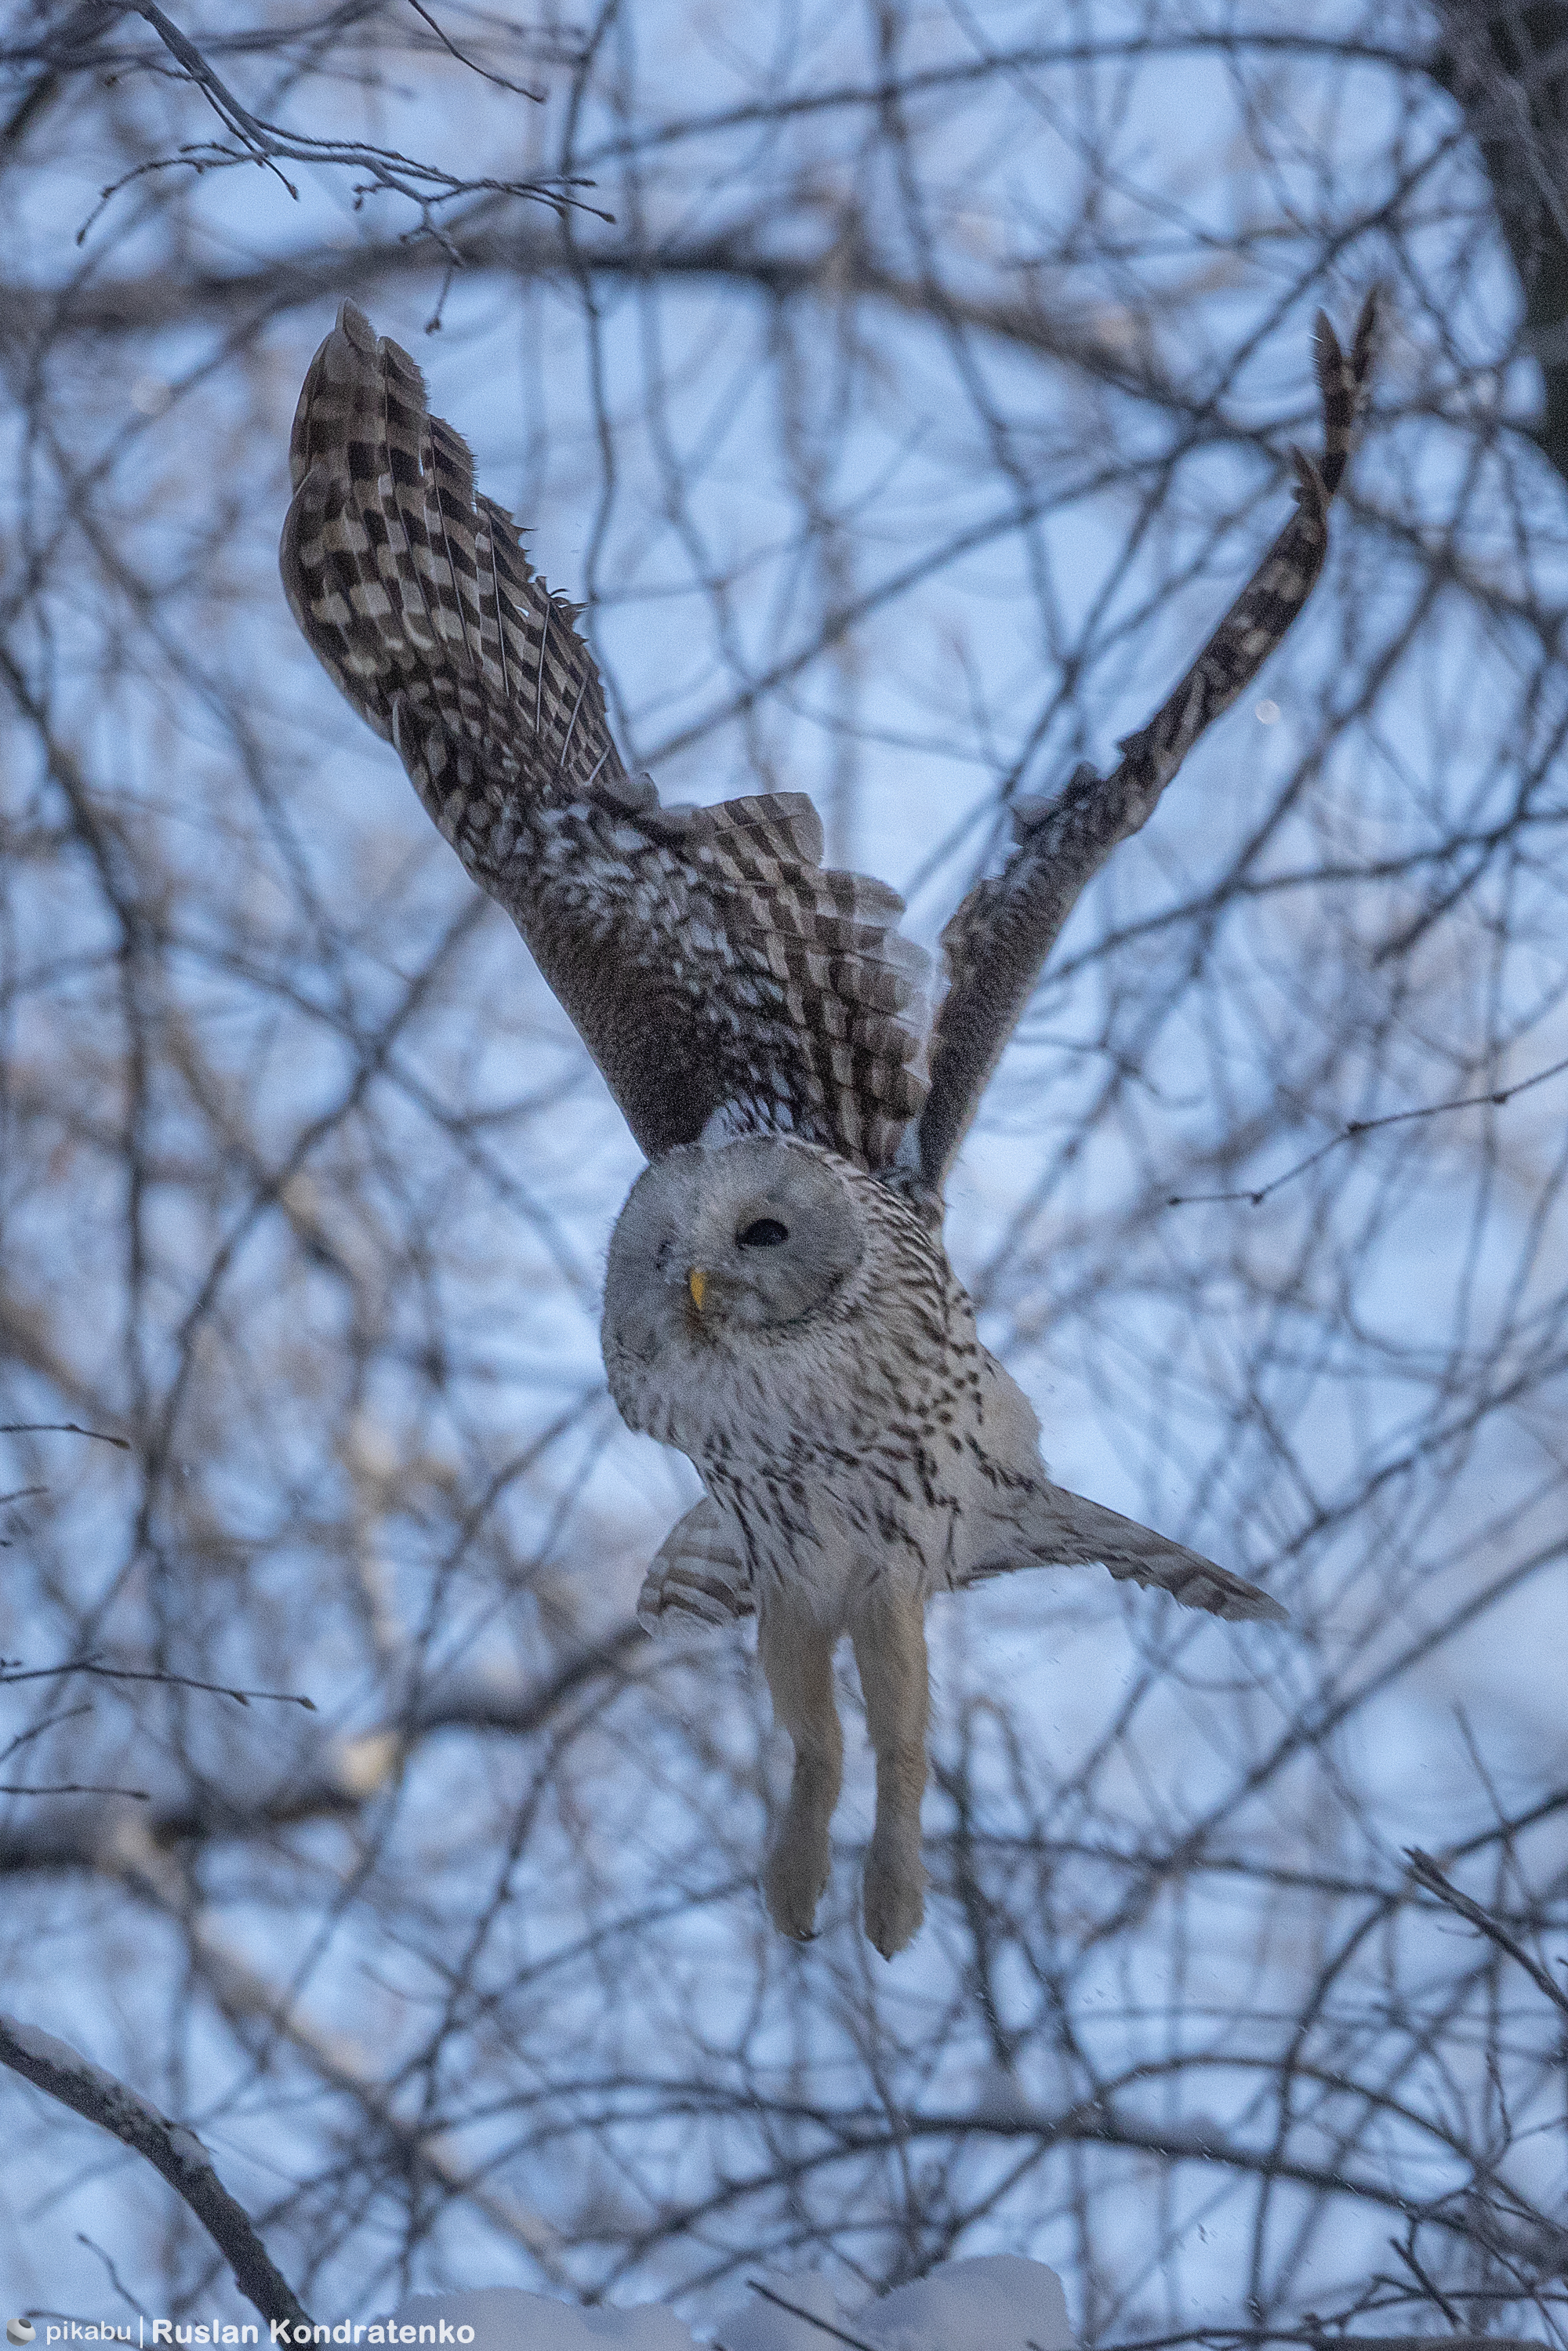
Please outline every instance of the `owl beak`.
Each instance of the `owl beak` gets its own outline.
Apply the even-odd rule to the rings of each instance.
[[[703,1310],[708,1276],[701,1269],[692,1269],[688,1274],[688,1288],[695,1307],[700,1314]]]

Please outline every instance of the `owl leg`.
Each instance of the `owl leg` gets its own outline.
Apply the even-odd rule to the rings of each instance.
[[[921,1802],[927,1770],[928,1668],[922,1602],[913,1595],[905,1598],[879,1597],[868,1603],[852,1618],[851,1628],[876,1764],[876,1819],[864,1872],[864,1922],[866,1934],[884,1958],[891,1958],[912,1939],[923,1921],[925,1876],[921,1852]]]
[[[842,1741],[832,1684],[833,1637],[803,1614],[773,1604],[762,1609],[758,1650],[768,1679],[777,1723],[790,1734],[796,1760],[785,1820],[766,1867],[763,1887],[772,1922],[785,1934],[801,1940],[813,1935],[818,1903],[828,1878],[830,1864],[829,1826],[841,1782]]]

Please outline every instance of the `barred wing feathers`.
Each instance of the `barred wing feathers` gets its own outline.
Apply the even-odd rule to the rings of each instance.
[[[1376,294],[1364,302],[1349,352],[1343,350],[1326,318],[1317,319],[1315,359],[1323,413],[1324,454],[1315,465],[1296,451],[1298,483],[1295,512],[1176,691],[1145,727],[1121,744],[1122,760],[1108,778],[1081,765],[1056,797],[1013,806],[1013,845],[1001,876],[975,886],[942,934],[947,987],[930,1040],[930,1091],[918,1127],[921,1172],[927,1184],[939,1189],[1053,942],[1080,894],[1114,847],[1143,825],[1198,737],[1244,690],[1302,609],[1322,569],[1328,544],[1327,512],[1350,455],[1375,340]]]
[[[1024,1566],[1103,1564],[1113,1577],[1169,1593],[1181,1605],[1212,1614],[1228,1621],[1288,1622],[1288,1612],[1260,1588],[1192,1551],[1100,1504],[1042,1480],[1022,1530],[1022,1543],[973,1566],[962,1580],[968,1585]]]
[[[347,301],[307,373],[289,454],[294,489],[279,559],[291,610],[323,666],[366,721],[396,748],[426,808],[470,874],[512,917],[591,1052],[643,1151],[651,1156],[698,1138],[713,1120],[802,1134],[873,1169],[890,1165],[925,1091],[910,1063],[920,1050],[925,956],[896,932],[903,902],[880,882],[821,868],[822,828],[805,795],[765,793],[707,808],[663,808],[648,778],[628,776],[609,732],[601,680],[569,605],[534,573],[509,514],[476,490],[471,455],[458,434],[428,411],[423,379],[412,359]]]
[[[1016,1541],[965,1571],[956,1581],[962,1589],[1026,1567],[1103,1565],[1113,1578],[1167,1592],[1182,1605],[1233,1621],[1287,1622],[1287,1611],[1264,1591],[1187,1548],[1042,1478],[1031,1496]],[[672,1530],[651,1565],[638,1598],[637,1618],[648,1632],[728,1626],[756,1614],[755,1587],[742,1549],[716,1506],[706,1496]]]
[[[720,1628],[756,1615],[756,1595],[749,1569],[739,1544],[716,1506],[706,1495],[672,1530],[651,1563],[640,1592],[636,1612],[639,1623],[652,1635],[668,1626],[689,1631],[694,1624]]]

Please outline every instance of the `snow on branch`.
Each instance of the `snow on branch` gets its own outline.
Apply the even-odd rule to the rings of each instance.
[[[0,2012],[0,2060],[37,2088],[112,2135],[150,2161],[195,2214],[230,2265],[237,2287],[266,2319],[312,2324],[307,2312],[274,2265],[249,2217],[219,2181],[207,2150],[190,2128],[163,2117],[133,2090],[63,2042]]]

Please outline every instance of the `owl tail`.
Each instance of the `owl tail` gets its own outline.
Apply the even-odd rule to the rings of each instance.
[[[653,1561],[640,1593],[636,1614],[639,1622],[650,1635],[666,1629],[691,1631],[695,1622],[710,1626],[725,1626],[750,1616],[756,1609],[749,1571],[721,1511],[705,1496],[673,1529]]]
[[[1022,1556],[1011,1547],[1006,1556],[982,1562],[963,1579],[974,1583],[1019,1566],[1103,1564],[1113,1576],[1168,1591],[1180,1604],[1231,1620],[1288,1621],[1288,1611],[1260,1589],[1187,1549],[1085,1498],[1042,1481],[1022,1531]]]

